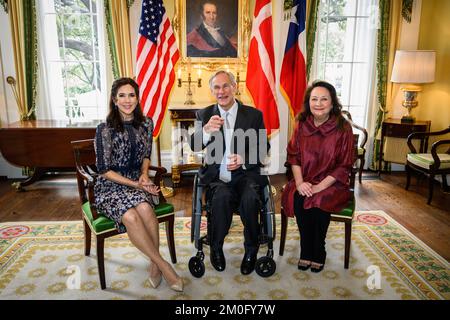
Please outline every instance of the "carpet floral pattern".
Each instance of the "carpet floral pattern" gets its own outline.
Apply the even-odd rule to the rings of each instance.
[[[243,253],[242,225],[236,216],[224,247],[228,268],[223,272],[217,272],[209,265],[209,247],[204,248],[206,272],[202,278],[193,278],[188,269],[188,260],[197,252],[190,240],[190,218],[177,217],[175,228],[176,249],[178,262],[174,267],[184,280],[186,288],[182,294],[171,291],[164,281],[157,290],[152,288],[147,279],[148,261],[129,241],[125,234],[105,240],[105,262],[107,290],[100,290],[95,252],[95,241],[89,257],[83,255],[83,229],[81,221],[61,222],[20,222],[0,224],[0,299],[194,299],[207,300],[236,299],[243,300],[262,299],[396,299],[401,300],[420,299],[450,299],[450,272],[449,263],[438,255],[386,214],[380,211],[357,212],[353,221],[350,269],[344,269],[344,229],[342,223],[331,223],[327,237],[327,259],[325,268],[321,273],[315,274],[308,271],[299,271],[296,267],[299,255],[299,235],[294,219],[290,219],[284,256],[278,256],[279,240],[274,241],[276,269],[275,274],[268,278],[261,278],[254,272],[248,276],[241,275],[239,269]],[[166,259],[170,260],[164,231],[161,227],[161,252]],[[267,253],[267,247],[260,247],[259,257]]]

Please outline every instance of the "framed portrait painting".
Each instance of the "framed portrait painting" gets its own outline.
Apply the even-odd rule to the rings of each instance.
[[[193,63],[200,62],[222,63],[245,59],[244,52],[247,52],[248,43],[250,34],[251,23],[248,14],[248,0],[176,0],[175,15],[173,23],[179,44],[183,63],[188,60]]]

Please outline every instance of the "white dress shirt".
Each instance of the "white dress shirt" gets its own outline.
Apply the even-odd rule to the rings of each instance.
[[[231,108],[227,111],[226,111],[218,104],[218,108],[222,119],[226,120],[225,116],[226,112],[228,112],[228,122],[231,128],[227,129],[226,127],[226,123],[224,123],[223,127],[225,142],[225,146],[224,155],[221,163],[220,170],[220,179],[225,182],[229,182],[231,179],[231,172],[226,168],[228,161],[228,156],[230,155],[231,141],[234,130],[237,115],[238,107],[238,103],[235,101]],[[206,133],[203,128],[203,144],[206,145],[211,137],[211,134]]]

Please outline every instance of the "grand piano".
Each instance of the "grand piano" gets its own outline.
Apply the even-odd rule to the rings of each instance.
[[[91,139],[95,137],[95,133],[96,127],[100,121],[71,124],[67,121],[43,120],[32,120],[15,122],[0,128],[0,150],[4,158],[13,165],[21,167],[29,167],[34,168],[34,174],[23,182],[15,182],[13,185],[18,191],[23,190],[23,187],[31,184],[48,172],[60,172],[75,171],[75,167],[71,141],[78,140]]]

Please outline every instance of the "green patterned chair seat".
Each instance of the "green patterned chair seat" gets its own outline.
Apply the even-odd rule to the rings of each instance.
[[[83,214],[87,217],[94,232],[97,234],[108,232],[115,229],[114,221],[106,217],[100,212],[98,212],[98,218],[94,220],[91,210],[89,200],[82,205]],[[155,207],[155,213],[158,218],[174,214],[174,206],[169,203],[161,203]]]
[[[354,196],[353,199],[350,200],[347,206],[338,213],[332,213],[331,215],[332,217],[336,217],[352,219],[355,209],[355,205]]]
[[[407,160],[416,165],[422,168],[424,168],[429,169],[431,165],[435,164],[434,163],[434,160],[431,154],[432,153],[409,153],[407,156]],[[437,154],[438,157],[441,163],[439,169],[446,169],[450,168],[450,154]]]

